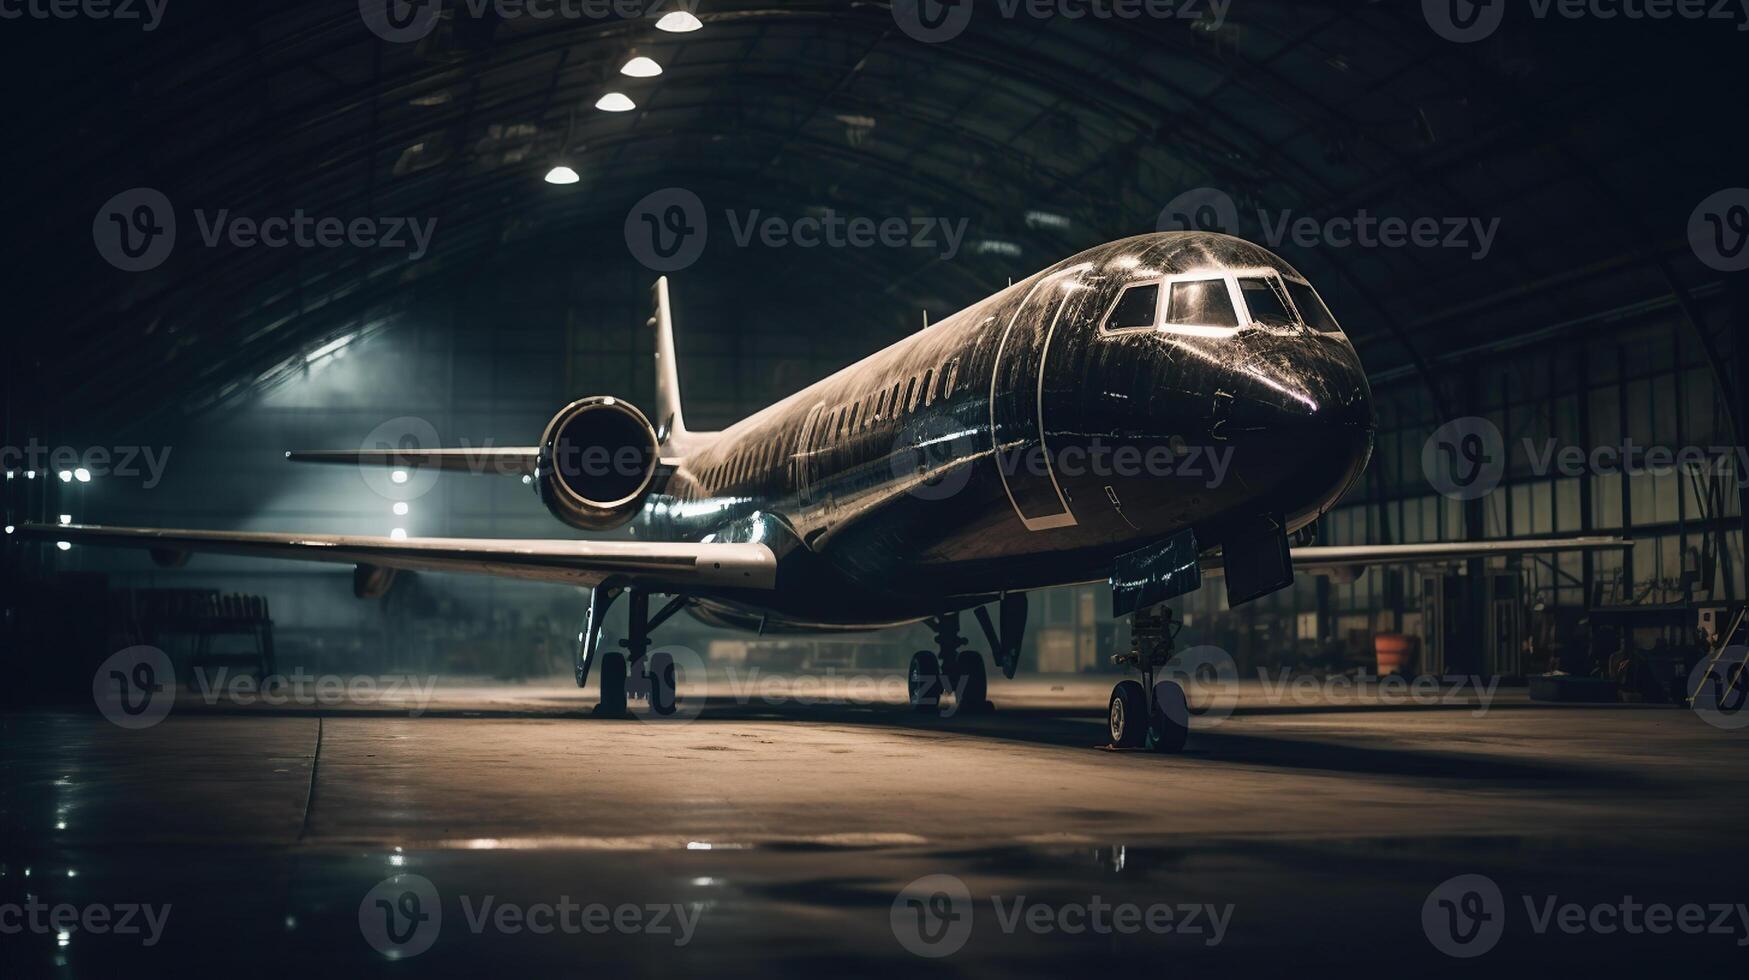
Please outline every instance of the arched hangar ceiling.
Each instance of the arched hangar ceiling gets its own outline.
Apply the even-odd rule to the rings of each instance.
[[[737,253],[725,227],[686,277],[832,314],[876,343],[916,327],[920,306],[942,314],[1088,245],[1154,228],[1164,206],[1191,188],[1215,188],[1236,203],[1239,234],[1271,244],[1322,288],[1375,371],[1437,374],[1440,356],[1625,309],[1703,299],[1719,276],[1695,261],[1686,236],[1689,213],[1740,168],[1732,122],[1719,118],[1744,42],[1730,24],[1516,18],[1484,42],[1457,45],[1431,28],[1419,2],[1185,1],[1174,18],[1066,17],[1107,4],[976,1],[965,32],[938,44],[915,39],[886,2],[702,0],[700,31],[658,32],[651,18],[518,15],[523,8],[444,0],[432,33],[411,44],[373,34],[353,0],[282,4],[172,0],[151,32],[121,21],[8,23],[12,179],[5,203],[7,267],[17,276],[8,416],[57,424],[117,424],[240,397],[338,335],[532,254],[575,253],[582,290],[618,291],[643,271],[626,249],[621,227],[632,204],[659,187],[689,188],[714,212],[966,218],[966,244],[953,258],[915,247]],[[237,215],[406,216],[437,221],[427,253],[417,260],[384,249],[199,247],[193,209]],[[1498,224],[1486,247],[1376,248],[1268,240],[1282,216],[1328,221],[1364,214]],[[93,246],[93,217],[114,194],[137,186],[162,190],[182,222],[175,251],[150,272],[118,271]],[[666,71],[642,81],[616,75],[631,53],[654,57]],[[551,186],[540,178],[561,157],[581,173],[577,185]],[[629,93],[638,108],[614,114],[593,107],[610,88]]]

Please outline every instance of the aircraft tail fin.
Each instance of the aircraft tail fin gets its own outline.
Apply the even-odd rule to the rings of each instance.
[[[678,368],[674,342],[671,307],[667,276],[657,278],[652,288],[652,311],[648,324],[655,332],[655,423],[659,441],[665,444],[684,442],[688,432],[685,422],[679,388]]]

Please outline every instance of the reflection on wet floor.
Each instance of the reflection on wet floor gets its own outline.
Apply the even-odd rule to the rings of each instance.
[[[1429,932],[1501,924],[1484,963],[1531,962],[1605,971],[1677,962],[1701,975],[1739,964],[1749,936],[1740,827],[1745,741],[1674,711],[1560,709],[1506,701],[1486,713],[1345,705],[1287,711],[1242,702],[1225,722],[1200,728],[1182,757],[1097,751],[1098,694],[1013,687],[996,716],[930,720],[891,705],[713,705],[689,725],[586,721],[549,691],[455,693],[418,717],[386,710],[182,711],[147,731],[121,731],[90,711],[1,713],[0,975],[93,975],[237,968],[283,975],[393,968],[452,974],[584,972],[794,975],[926,973],[1033,975],[1107,968],[1343,971],[1346,975],[1457,970],[1471,962],[1443,955]],[[1555,912],[1620,921],[1623,903],[1703,910],[1716,930],[1564,930]],[[1479,875],[1494,892],[1440,890]]]

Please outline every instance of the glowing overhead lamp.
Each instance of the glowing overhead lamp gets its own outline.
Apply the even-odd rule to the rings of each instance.
[[[656,28],[663,31],[673,33],[689,33],[701,29],[703,24],[694,14],[683,10],[676,10],[663,15],[656,23]]]

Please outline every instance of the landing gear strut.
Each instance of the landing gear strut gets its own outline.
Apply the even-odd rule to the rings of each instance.
[[[956,696],[954,712],[975,713],[989,710],[987,673],[982,655],[976,651],[962,649],[964,640],[959,631],[959,616],[956,611],[926,620],[935,635],[937,651],[919,650],[912,658],[907,678],[910,703],[919,711],[938,710],[943,690],[952,690]]]
[[[618,644],[625,651],[610,650],[601,653],[600,698],[592,713],[594,717],[626,718],[628,694],[647,700],[653,712],[663,716],[673,714],[678,704],[673,657],[659,651],[646,667],[644,662],[650,646],[650,633],[688,603],[688,597],[675,595],[653,616],[649,613],[649,591],[610,579],[594,588],[575,666],[577,686],[585,686],[596,654],[606,613],[622,591],[628,593],[628,636]]]
[[[1154,673],[1168,662],[1173,652],[1173,641],[1181,625],[1173,621],[1171,611],[1162,605],[1139,610],[1133,615],[1131,649],[1126,653],[1113,655],[1113,663],[1140,670],[1142,680],[1127,679],[1118,683],[1112,693],[1108,707],[1108,721],[1113,746],[1119,748],[1147,748],[1159,752],[1182,751],[1188,736],[1189,709],[1183,688],[1173,680],[1154,682]]]

